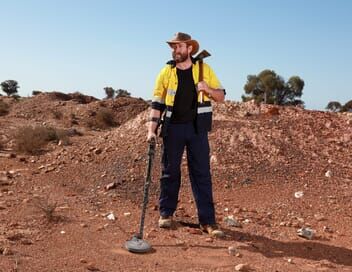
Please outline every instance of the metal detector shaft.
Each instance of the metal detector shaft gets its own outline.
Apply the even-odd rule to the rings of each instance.
[[[139,239],[143,239],[143,235],[145,216],[146,210],[149,198],[149,189],[151,181],[151,173],[155,152],[155,148],[156,144],[155,139],[152,139],[149,145],[148,154],[149,159],[148,160],[147,170],[146,179],[144,185],[143,204],[142,211],[141,215],[140,228],[138,236]]]

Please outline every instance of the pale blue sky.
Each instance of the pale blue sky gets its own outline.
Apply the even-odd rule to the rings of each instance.
[[[170,50],[165,42],[177,31],[187,32],[200,42],[201,49],[206,49],[213,55],[206,60],[214,69],[222,84],[227,90],[227,99],[240,101],[247,75],[257,74],[264,69],[271,69],[286,79],[294,75],[300,76],[305,82],[302,99],[306,102],[306,109],[323,109],[332,99],[344,103],[352,99],[352,87],[347,83],[352,74],[352,1],[346,0],[261,0],[175,1],[157,0],[143,1],[131,0],[127,1],[59,0],[26,0],[0,0],[1,7],[0,24],[1,41],[0,46],[0,81],[11,79],[17,80],[20,86],[19,93],[23,96],[31,95],[33,90],[72,92],[78,91],[100,98],[105,96],[103,88],[107,86],[126,89],[134,96],[146,99],[151,98],[155,77],[166,61],[170,59]]]

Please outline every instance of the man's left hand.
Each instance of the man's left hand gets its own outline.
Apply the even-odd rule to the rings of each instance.
[[[197,86],[198,91],[203,91],[208,94],[209,92],[210,94],[210,89],[206,82],[204,81],[202,81],[198,83]]]

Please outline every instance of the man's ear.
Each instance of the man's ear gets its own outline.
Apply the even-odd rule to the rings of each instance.
[[[192,51],[193,49],[193,48],[192,44],[191,46],[190,44],[187,48],[188,50],[189,55]]]

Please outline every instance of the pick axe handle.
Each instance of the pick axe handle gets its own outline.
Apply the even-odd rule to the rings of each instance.
[[[203,81],[203,60],[201,60],[203,59],[199,60],[199,80],[198,80],[199,82]],[[200,103],[203,103],[203,92],[204,94],[203,90],[199,90],[200,94]]]

